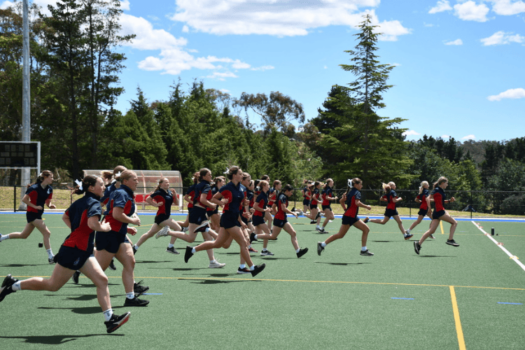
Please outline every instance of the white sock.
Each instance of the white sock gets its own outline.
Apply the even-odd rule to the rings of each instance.
[[[192,247],[192,254],[195,254],[196,252],[195,246],[193,249]]]
[[[174,246],[174,245],[170,243],[168,246],[168,248],[173,248]]]
[[[263,252],[267,251],[267,248],[263,248],[262,250]]]
[[[328,245],[324,242],[322,242],[321,245],[323,248],[327,246]]]
[[[248,247],[248,249],[252,247],[251,243]]]
[[[246,264],[241,264],[240,267],[242,269],[244,269],[246,266]]]
[[[296,250],[296,253],[299,253],[301,249],[300,248]]]
[[[253,265],[250,267],[250,271],[254,271],[255,267],[255,265]]]
[[[10,238],[10,236],[8,235],[2,235],[0,238],[0,242],[6,240]]]
[[[367,246],[363,246],[361,249],[361,251],[366,251],[367,250]]]
[[[214,260],[210,260],[210,263],[216,263],[217,262],[216,259],[212,259]]]
[[[113,314],[113,310],[111,309],[109,309],[103,312],[106,322],[107,320],[108,322],[111,318]]]
[[[411,230],[409,229],[405,232],[409,234]]]
[[[135,245],[134,246],[134,247],[137,251],[139,248],[139,246]]]
[[[52,252],[52,251],[51,247],[50,249],[47,249],[46,251],[48,255],[49,259],[52,259],[54,256]]]
[[[256,233],[254,236],[255,239],[258,239],[258,235]]]
[[[135,295],[135,293],[133,292],[129,292],[131,293],[126,293],[126,298],[129,299],[134,299]]]
[[[12,290],[15,291],[21,290],[21,281],[19,281],[15,283],[12,286]]]

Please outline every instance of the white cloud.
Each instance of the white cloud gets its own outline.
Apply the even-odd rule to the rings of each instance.
[[[328,69],[328,68],[325,64],[324,69]]]
[[[402,65],[399,63],[391,63],[390,65],[397,67]]]
[[[441,0],[437,2],[436,6],[430,9],[429,14],[432,14],[441,12],[449,10],[452,10],[452,8],[447,0]]]
[[[121,9],[124,10],[130,10],[130,1],[128,0],[122,0],[121,3]]]
[[[266,66],[257,67],[255,68],[251,68],[251,70],[256,71],[261,71],[272,70],[276,67],[270,65],[266,65]]]
[[[428,23],[424,23],[424,26],[427,27],[432,27],[435,25]]]
[[[3,1],[1,5],[0,3],[0,9],[4,10],[10,7],[14,7],[14,2],[6,1],[4,1],[4,3]]]
[[[186,25],[184,25],[182,29],[182,32],[187,33],[190,31],[188,26]]]
[[[475,135],[471,134],[463,137],[462,136],[462,140],[475,140]]]
[[[446,139],[450,138],[450,135],[445,135],[447,134],[441,136],[442,139]]]
[[[171,17],[175,21],[182,22],[198,31],[219,35],[233,34],[238,35],[248,35],[253,34],[279,36],[277,37],[306,35],[314,29],[335,25],[349,26],[355,28],[363,19],[363,14],[370,14],[374,25],[380,26],[379,30],[384,34],[380,39],[394,41],[401,35],[409,34],[410,30],[402,26],[401,22],[396,20],[380,22],[373,9],[359,10],[364,7],[378,7],[381,0],[311,0],[307,1],[299,0],[255,0],[251,1],[241,0],[203,0],[199,1],[189,0],[176,0],[177,12]]]
[[[510,89],[503,92],[497,95],[493,95],[488,97],[489,102],[490,101],[500,101],[503,99],[518,99],[525,98],[525,89],[521,88],[516,88],[518,89]]]
[[[417,136],[421,134],[413,130],[409,130],[402,133],[404,134],[402,135],[407,136]]]
[[[506,33],[502,31],[498,31],[491,36],[480,40],[483,44],[485,46],[497,45],[508,44],[512,42],[520,43],[524,43],[525,41],[525,37],[518,35],[520,34],[512,35],[512,33]]]
[[[446,44],[444,45],[454,45],[456,46],[463,45],[463,43],[461,39],[456,39],[456,40],[444,43]]]
[[[152,24],[147,20],[141,17],[136,17],[125,13],[122,14],[120,23],[122,27],[121,32],[122,35],[135,34],[138,36],[130,43],[124,44],[127,46],[142,50],[157,50],[184,46],[187,44],[187,40],[183,38],[176,39],[173,35],[162,29],[154,29]]]
[[[525,12],[525,2],[523,1],[500,0],[491,0],[494,4],[492,10],[499,15],[513,15]]]
[[[237,78],[238,76],[231,72],[214,72],[213,74],[206,77],[206,78],[215,79],[222,81],[224,81],[226,77],[227,78]]]
[[[461,19],[467,21],[473,21],[484,22],[488,20],[486,17],[490,9],[484,4],[477,5],[475,2],[470,0],[459,4],[454,5],[454,10],[455,10],[454,14]]]
[[[226,89],[220,89],[219,91],[223,92],[224,93],[228,93],[229,95],[230,91]]]

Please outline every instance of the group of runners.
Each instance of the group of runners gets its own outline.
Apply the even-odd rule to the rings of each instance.
[[[388,202],[383,219],[359,219],[359,207],[371,210],[370,206],[361,201],[362,180],[358,178],[348,180],[348,189],[340,199],[333,193],[333,179],[327,179],[325,183],[305,181],[302,189],[304,212],[288,210],[289,199],[293,194],[293,187],[278,180],[271,181],[267,174],[256,180],[237,166],[229,167],[223,176],[214,177],[209,169],[203,168],[193,175],[193,183],[184,196],[188,204],[188,215],[185,221],[175,221],[171,216],[171,208],[178,194],[171,188],[167,178],[161,178],[153,194],[147,198],[147,203],[157,208],[153,225],[134,245],[128,235],[136,235],[137,229],[128,225],[141,226],[141,221],[136,212],[134,193],[138,184],[137,173],[119,165],[112,171],[102,172],[101,176],[89,175],[77,183],[74,193],[83,197],[75,201],[61,217],[72,233],[65,239],[57,255],[53,255],[50,243],[50,232],[42,218],[45,204],[53,210],[53,173],[46,170],[39,175],[35,184],[29,186],[23,200],[27,207],[27,224],[23,231],[0,236],[0,242],[10,239],[26,239],[36,227],[42,233],[49,263],[56,264],[51,277],[47,279],[36,277],[20,281],[10,275],[5,277],[0,290],[0,302],[9,294],[22,290],[40,290],[57,291],[71,279],[77,284],[80,273],[92,280],[97,290],[97,297],[105,318],[107,333],[113,332],[129,320],[130,312],[119,315],[113,313],[105,270],[112,265],[115,258],[123,265],[122,280],[126,295],[124,307],[145,306],[150,302],[138,297],[150,289],[134,280],[135,255],[149,238],[168,236],[172,237],[166,252],[179,254],[174,245],[177,238],[192,244],[200,232],[205,242],[195,246],[187,246],[183,255],[186,263],[199,251],[207,251],[210,268],[222,268],[226,265],[216,260],[213,249],[228,249],[234,239],[240,250],[239,274],[250,274],[254,277],[265,269],[265,264],[254,265],[250,253],[260,253],[250,245],[260,239],[264,244],[260,256],[274,256],[268,249],[268,241],[277,239],[282,230],[288,233],[298,259],[309,251],[299,246],[296,231],[288,220],[288,214],[297,217],[302,213],[312,221],[319,233],[329,233],[324,229],[335,218],[330,204],[339,200],[344,212],[338,233],[317,244],[317,252],[320,256],[327,245],[345,236],[352,225],[362,232],[361,256],[373,256],[366,246],[369,230],[367,223],[385,224],[393,217],[406,241],[412,237],[411,231],[427,216],[431,218],[430,227],[414,245],[415,252],[419,254],[424,241],[433,235],[441,220],[451,224],[448,245],[459,247],[453,238],[457,223],[445,210],[445,204],[455,201],[454,197],[446,199],[447,178],[443,177],[433,184],[431,193],[427,180],[422,182],[416,201],[421,204],[417,220],[406,231],[396,209],[396,203],[404,199],[397,196],[395,183],[382,184],[384,193],[379,200]],[[431,211],[431,202],[435,202],[435,210]],[[322,212],[317,208],[320,201]]]

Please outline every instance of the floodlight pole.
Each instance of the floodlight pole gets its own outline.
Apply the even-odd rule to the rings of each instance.
[[[30,58],[29,37],[28,0],[23,0],[23,81],[22,114],[23,112],[22,121],[22,134],[21,140],[27,142],[31,141],[30,128]],[[26,185],[30,183],[30,168],[22,168],[21,185],[21,199],[22,199],[25,193],[24,188]],[[27,210],[26,205],[21,200],[20,202],[19,210]]]

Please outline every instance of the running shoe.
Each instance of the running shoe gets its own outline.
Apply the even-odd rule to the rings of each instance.
[[[330,233],[323,228],[320,228],[322,229],[318,230],[320,234],[327,234]]]
[[[419,255],[421,247],[421,244],[420,246],[419,241],[414,241],[414,248],[415,252]]]
[[[434,235],[432,233],[430,236],[431,239],[435,239]]]
[[[55,264],[56,263],[54,257],[54,255],[52,258],[48,258],[48,263],[51,264]]]
[[[207,223],[205,226],[201,226],[196,229],[195,232],[207,232],[209,231],[209,227]]]
[[[413,238],[413,234],[407,233],[404,234],[404,239],[407,240],[411,238],[412,236]]]
[[[248,267],[244,267],[244,268],[239,267],[237,271],[238,274],[250,274],[251,272],[251,271]]]
[[[374,256],[374,253],[370,252],[369,251],[368,249],[364,251],[361,250],[360,253],[361,256]]]
[[[262,250],[260,255],[263,256],[274,256],[274,254],[268,250],[262,249],[264,250]]]
[[[4,235],[0,234],[0,242],[2,242],[1,237],[2,239],[2,236]]]
[[[18,279],[13,278],[11,274],[8,274],[4,279],[1,286],[2,290],[0,293],[0,303],[4,299],[6,295],[10,294],[17,291],[12,290],[12,285],[17,282],[18,282]]]
[[[142,281],[137,282],[139,283],[134,283],[134,292],[137,296],[138,295],[142,294],[149,290],[149,287],[147,286],[142,285]]]
[[[325,248],[322,246],[322,242],[318,242],[317,247],[317,252],[319,256],[320,256],[322,252]]]
[[[195,231],[196,231],[201,228],[208,226],[209,221],[208,220],[204,220],[206,221],[203,221],[200,225],[196,227]]]
[[[315,222],[321,215],[321,212],[318,212],[315,218]]]
[[[320,231],[323,229],[318,226],[316,226],[316,231]]]
[[[309,223],[312,224],[316,224],[316,220],[313,220]]]
[[[458,246],[460,245],[453,240],[447,240],[446,244],[449,245],[456,247],[460,247]]]
[[[134,245],[133,247],[132,245],[133,255],[136,255],[137,250]]]
[[[251,247],[248,249],[250,253],[258,253],[258,250],[255,250],[255,249]]]
[[[80,271],[75,271],[73,276],[72,277],[74,284],[78,284],[79,282]]]
[[[127,297],[124,306],[127,307],[135,306],[139,307],[146,306],[149,304],[149,301],[141,299],[140,300],[136,294],[135,297],[132,299],[128,299]]]
[[[251,232],[253,233],[250,233],[250,243],[253,243],[255,241],[259,241],[254,237],[256,236],[255,233]]]
[[[191,246],[187,246],[186,249],[184,259],[185,263],[186,261],[186,264],[193,255],[192,250],[193,249]]]
[[[263,264],[255,266],[253,271],[250,271],[252,275],[252,277],[254,277],[258,274],[264,270],[266,265],[263,262]]]
[[[115,271],[117,270],[115,265],[114,264],[114,259],[112,259],[109,265],[109,267],[110,269]]]
[[[161,230],[156,233],[155,238],[157,239],[164,236],[167,236],[169,231],[169,227],[168,226],[164,226]]]
[[[210,261],[210,263],[208,267],[209,268],[222,268],[226,265],[225,263],[221,263],[217,261]]]
[[[173,247],[168,247],[166,250],[166,252],[174,254],[181,254]]]
[[[302,248],[304,249],[299,249],[301,250],[297,253],[295,254],[297,254],[297,258],[300,258],[308,252],[308,248]]]
[[[367,222],[368,224],[369,218],[369,217],[366,217],[364,220],[365,225]]]
[[[107,328],[107,333],[111,333],[115,331],[129,320],[130,316],[130,312],[128,312],[120,316],[113,314],[110,320],[105,322],[104,322]]]

